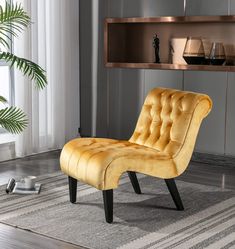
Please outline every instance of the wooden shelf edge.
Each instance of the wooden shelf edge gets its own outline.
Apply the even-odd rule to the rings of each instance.
[[[235,22],[235,15],[225,15],[223,16],[173,16],[153,17],[141,17],[121,18],[106,18],[105,21],[107,24],[124,23],[193,23],[197,22],[201,23],[201,22],[205,23],[206,22],[210,23],[215,22]]]
[[[167,64],[163,63],[159,64],[155,63],[120,63],[116,62],[112,63],[113,62],[109,62],[104,65],[108,68],[120,68],[139,69],[151,69],[170,70],[182,70],[187,71],[185,70],[196,71],[218,71],[231,72],[235,72],[235,66],[227,66],[207,65],[189,65],[171,64]]]

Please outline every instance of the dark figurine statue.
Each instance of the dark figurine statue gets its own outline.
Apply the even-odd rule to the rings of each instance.
[[[160,63],[159,49],[160,47],[159,48],[160,41],[158,37],[157,38],[157,33],[153,38],[153,46],[155,49],[155,63]]]

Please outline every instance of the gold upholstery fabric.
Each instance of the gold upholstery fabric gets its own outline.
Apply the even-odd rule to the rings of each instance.
[[[61,169],[64,173],[76,179],[91,185],[101,190],[105,190],[117,188],[120,176],[127,171],[133,171],[165,179],[174,178],[183,173],[187,167],[191,157],[200,125],[203,119],[210,111],[212,107],[212,102],[208,95],[171,89],[161,88],[156,88],[149,93],[142,108],[135,130],[129,141],[99,138],[77,138],[67,143],[63,148],[60,159]]]

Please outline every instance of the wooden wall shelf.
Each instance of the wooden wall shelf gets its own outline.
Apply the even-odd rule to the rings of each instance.
[[[106,18],[105,21],[107,23],[213,23],[224,22],[228,23],[235,22],[235,18],[234,14],[229,16],[172,16],[166,17],[168,16],[160,17],[145,17],[121,18]]]
[[[169,70],[181,70],[200,71],[228,71],[235,72],[235,66],[226,66],[206,65],[185,65],[175,64],[159,63],[161,64],[153,63],[121,63],[113,62],[115,63],[108,62],[107,64],[106,62],[106,67],[111,68],[124,68],[135,69],[133,68],[140,69],[150,69]]]
[[[186,37],[190,36],[207,38],[212,41],[222,41],[225,46],[226,54],[230,54],[232,58],[235,58],[235,16],[180,16],[178,17],[167,17],[145,18],[109,18],[105,19],[104,36],[104,52],[105,66],[111,68],[132,68],[178,70],[189,70],[212,71],[228,71],[235,72],[235,66],[223,66],[201,65],[187,65],[169,64],[169,43],[171,38],[176,37]],[[154,59],[154,50],[152,46],[152,42],[153,36],[157,33],[160,40],[160,52],[161,64],[153,63]]]

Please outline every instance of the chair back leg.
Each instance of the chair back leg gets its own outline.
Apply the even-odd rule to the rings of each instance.
[[[69,176],[68,179],[69,185],[69,189],[70,201],[71,203],[75,203],[76,202],[77,188],[77,180]]]
[[[141,194],[141,191],[137,177],[135,172],[130,172],[129,170],[128,175],[129,177],[133,187],[136,194]]]
[[[166,184],[171,195],[176,206],[178,210],[184,210],[184,207],[181,199],[176,185],[174,179],[165,179]]]
[[[112,223],[113,221],[113,189],[109,190],[103,190],[102,193],[103,191],[103,196],[104,206],[106,222],[108,223]]]

